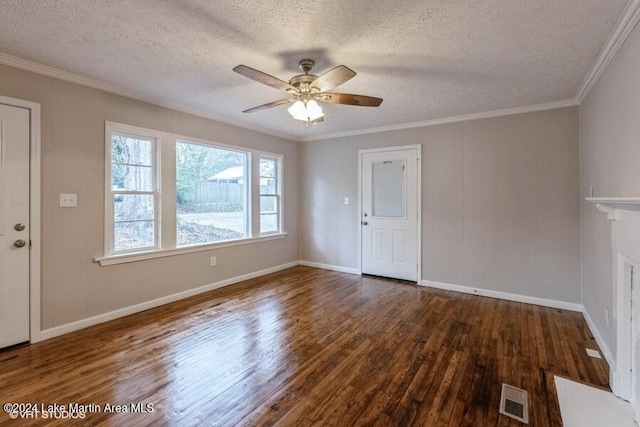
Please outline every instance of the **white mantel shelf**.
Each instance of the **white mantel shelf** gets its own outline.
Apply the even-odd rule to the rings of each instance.
[[[586,198],[586,202],[596,203],[596,207],[607,214],[608,219],[613,220],[617,219],[616,211],[636,211],[640,212],[640,197],[590,197]]]

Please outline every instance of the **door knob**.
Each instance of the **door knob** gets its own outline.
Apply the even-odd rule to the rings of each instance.
[[[25,246],[26,244],[25,240],[17,240],[14,242],[14,246],[18,248],[21,248]]]
[[[14,225],[14,230],[17,231],[23,231],[25,229],[25,225],[21,223],[18,223]]]
[[[368,225],[368,222],[367,221],[362,221],[362,225],[366,225],[364,226]]]

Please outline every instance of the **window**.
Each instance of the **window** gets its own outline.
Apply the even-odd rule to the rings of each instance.
[[[280,230],[280,186],[279,169],[280,159],[276,157],[261,154],[260,159],[260,234],[278,233]]]
[[[176,194],[177,218],[176,222],[177,246],[209,243],[225,240],[247,237],[247,153],[183,141],[176,141]]]
[[[154,137],[142,136],[115,131],[111,134],[110,155],[110,192],[108,206],[108,213],[112,219],[109,233],[110,239],[110,252],[115,253],[153,249],[158,247],[157,209],[158,203],[158,188],[156,174],[156,147],[157,143]]]
[[[284,237],[282,223],[281,156],[193,139],[106,121],[105,252],[105,256],[97,259],[103,265],[207,249],[210,245],[227,244],[243,244],[252,241]]]

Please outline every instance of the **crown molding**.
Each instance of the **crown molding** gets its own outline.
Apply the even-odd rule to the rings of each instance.
[[[72,83],[137,100],[184,113],[212,120],[244,129],[258,132],[294,141],[299,141],[298,136],[244,123],[219,116],[197,109],[192,108],[181,104],[167,102],[157,98],[144,95],[139,92],[77,74],[27,60],[0,52],[0,63],[5,65]]]
[[[596,61],[582,83],[574,99],[576,103],[581,104],[590,92],[611,61],[623,44],[640,19],[640,0],[630,0],[607,41]]]
[[[578,106],[579,104],[573,99],[562,100],[526,106],[503,109],[482,112],[436,119],[402,124],[376,127],[317,136],[307,137],[301,137],[300,141],[306,142],[361,135],[391,131],[402,130],[423,127],[452,123],[461,122],[519,114],[563,108]]]

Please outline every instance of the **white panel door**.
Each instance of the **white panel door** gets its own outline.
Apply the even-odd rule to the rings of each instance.
[[[29,110],[0,104],[0,348],[24,342],[29,340],[29,222]]]
[[[362,273],[414,281],[418,282],[418,149],[403,149],[394,151],[365,152],[361,154],[362,211],[361,215],[362,239]]]

